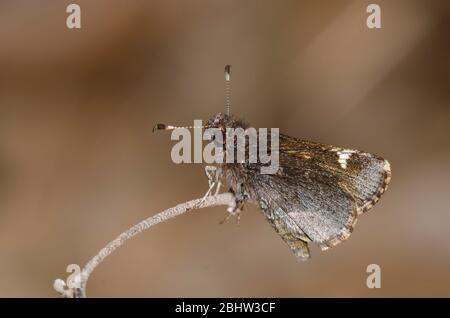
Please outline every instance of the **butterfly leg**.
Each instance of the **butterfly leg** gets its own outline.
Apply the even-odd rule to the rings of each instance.
[[[198,204],[199,205],[203,204],[206,199],[211,193],[211,192],[215,185],[215,183],[212,183],[209,188],[207,192],[205,194],[201,200]]]
[[[247,194],[242,191],[242,186],[238,184],[237,191],[232,190],[230,187],[229,191],[234,194],[236,202],[235,207],[233,208],[229,208],[227,209],[228,215],[219,223],[221,224],[225,223],[231,216],[236,216],[236,221],[238,225],[240,221],[240,214],[243,209],[245,201],[247,200],[248,196]]]
[[[226,216],[223,220],[219,222],[219,224],[223,224],[229,220],[232,216],[236,216],[236,223],[239,224],[240,222],[240,214],[243,209],[243,204],[240,204],[240,207],[236,206],[236,208],[227,210],[227,214]]]
[[[215,192],[214,195],[217,195],[219,192],[222,184],[221,181],[218,181],[217,183],[217,187]]]
[[[208,179],[208,183],[211,188],[211,185],[216,183],[218,180],[217,167],[213,166],[205,166],[205,173]]]
[[[216,196],[219,192],[222,184],[219,177],[221,173],[221,169],[214,166],[206,166],[205,169],[205,173],[208,179],[209,187],[214,187],[216,184],[216,189],[214,193]]]
[[[217,184],[216,194],[218,193],[220,184],[220,181],[218,181],[218,176],[217,171],[218,169],[214,166],[206,166],[205,169],[205,173],[208,179],[209,188],[203,197],[197,205],[198,206],[199,206],[204,203],[204,202],[208,196],[210,196],[213,189],[216,184]]]

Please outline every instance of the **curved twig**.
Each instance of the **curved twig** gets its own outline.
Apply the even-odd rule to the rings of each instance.
[[[163,211],[140,222],[130,228],[118,236],[112,241],[106,245],[102,250],[87,263],[80,273],[76,275],[73,281],[75,287],[69,287],[61,278],[54,281],[54,289],[64,297],[73,298],[86,298],[86,287],[89,277],[94,270],[101,262],[129,239],[153,226],[189,211],[202,208],[224,205],[228,206],[230,211],[234,210],[236,206],[235,196],[231,193],[223,193],[216,195],[207,197],[203,199],[197,199],[189,201]]]

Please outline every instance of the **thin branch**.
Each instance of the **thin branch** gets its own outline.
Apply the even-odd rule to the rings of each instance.
[[[96,267],[119,247],[136,235],[148,229],[153,226],[189,211],[207,207],[225,205],[229,207],[229,211],[233,211],[236,206],[235,196],[231,193],[225,193],[207,197],[203,199],[197,199],[189,201],[163,211],[140,222],[118,236],[114,240],[109,243],[95,256],[87,263],[80,273],[73,278],[74,287],[67,286],[65,282],[61,279],[54,280],[54,289],[64,297],[73,298],[86,298],[86,287],[88,279]]]

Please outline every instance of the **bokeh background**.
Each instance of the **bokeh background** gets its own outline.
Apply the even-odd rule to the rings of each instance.
[[[352,238],[326,253],[313,246],[311,261],[299,263],[256,208],[250,206],[243,213],[239,226],[233,221],[219,226],[226,213],[224,208],[212,208],[181,216],[140,235],[121,248],[94,272],[88,286],[88,295],[100,297],[208,296],[212,297],[407,296],[450,296],[450,40],[450,6],[448,1],[376,0],[382,10],[382,30],[366,28],[366,6],[373,1],[199,1],[157,1],[81,0],[73,1],[81,6],[82,30],[68,30],[66,23],[68,1],[0,1],[0,297],[55,297],[52,280],[67,277],[66,266],[72,263],[83,265],[103,246],[126,228],[157,212],[206,193],[207,184],[202,165],[175,165],[170,158],[170,133],[150,133],[155,122],[188,125],[224,110],[223,65],[232,64],[232,112],[245,118],[256,127],[280,127],[284,133],[306,139],[374,152],[392,161],[393,177],[389,190],[373,210],[361,217]],[[381,289],[366,288],[366,266],[373,263],[381,265]]]

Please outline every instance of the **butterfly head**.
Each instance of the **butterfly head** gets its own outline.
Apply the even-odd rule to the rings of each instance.
[[[245,129],[249,126],[248,125],[240,119],[237,118],[231,115],[230,115],[223,113],[219,113],[209,119],[206,126],[210,127],[217,128],[225,132],[227,128],[241,128]]]

